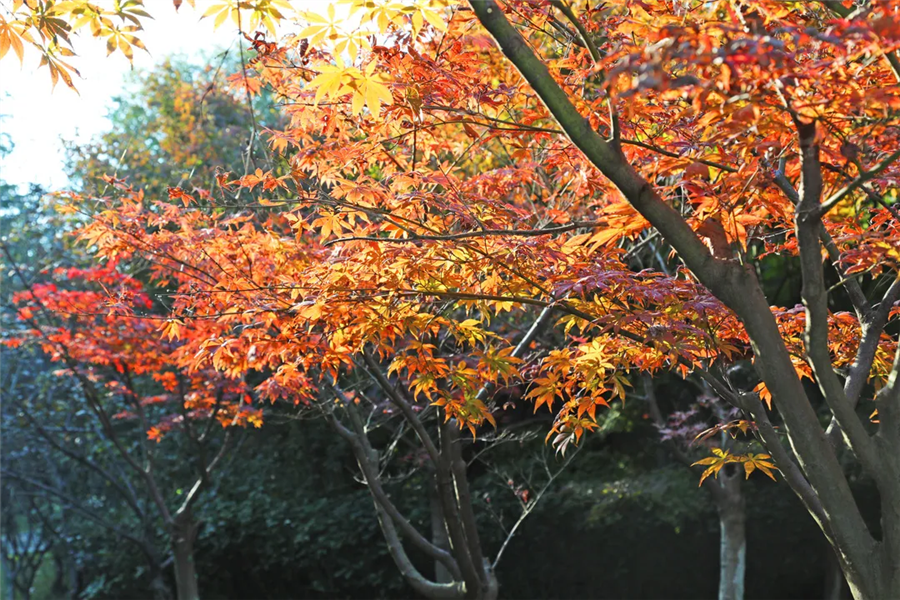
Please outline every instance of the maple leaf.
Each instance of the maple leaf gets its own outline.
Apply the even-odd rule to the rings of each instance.
[[[334,40],[342,37],[343,33],[340,24],[343,18],[337,17],[334,4],[329,4],[327,10],[327,17],[323,16],[311,11],[303,13],[303,18],[310,23],[306,28],[300,31],[297,35],[301,38],[307,38],[310,44],[315,45],[320,44],[327,39]]]
[[[162,335],[170,340],[176,339],[180,339],[181,327],[185,324],[180,319],[168,319],[161,327]]]
[[[351,112],[355,115],[360,114],[364,106],[368,108],[371,115],[377,118],[382,103],[392,103],[393,97],[382,75],[375,72],[377,65],[375,61],[370,62],[363,72],[353,66],[346,67],[338,57],[335,65],[324,65],[319,68],[320,74],[308,83],[306,87],[316,90],[314,101],[317,105],[326,95],[330,101],[334,101],[347,94],[351,94]]]
[[[752,454],[752,453],[741,457],[743,462],[747,479],[755,469],[758,469],[764,473],[774,481],[776,480],[772,471],[778,468],[768,459],[772,458],[767,454]]]
[[[150,428],[147,432],[147,439],[159,443],[162,441],[163,434],[160,428],[154,426]]]
[[[700,460],[693,463],[692,466],[701,465],[708,466],[701,476],[699,484],[701,486],[708,476],[713,475],[717,477],[722,468],[731,463],[739,462],[739,459],[726,450],[719,448],[713,448],[712,451],[714,456],[708,457]]]

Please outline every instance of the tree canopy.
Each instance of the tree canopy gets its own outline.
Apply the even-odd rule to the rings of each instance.
[[[900,16],[889,3],[739,1],[607,3],[582,7],[562,1],[351,1],[317,13],[290,13],[284,2],[216,3],[205,12],[217,26],[232,18],[254,50],[233,80],[255,120],[254,98],[265,91],[277,104],[282,119],[265,131],[267,157],[219,169],[208,184],[173,180],[148,195],[146,183],[107,174],[107,189],[67,195],[60,210],[80,216],[77,235],[112,282],[72,312],[82,318],[103,303],[106,320],[134,323],[127,332],[153,347],[154,371],[177,366],[189,387],[221,378],[245,389],[248,404],[192,406],[187,394],[175,399],[182,429],[190,431],[197,409],[233,421],[271,404],[323,419],[348,443],[371,493],[391,557],[413,590],[430,597],[496,597],[499,583],[481,542],[463,448],[503,429],[511,399],[552,415],[545,438],[563,457],[599,428],[608,407],[630,395],[640,376],[675,376],[695,382],[719,406],[717,423],[698,436],[711,447],[698,482],[739,468],[748,479],[756,470],[791,487],[833,548],[855,598],[900,596],[900,374],[897,186]],[[380,429],[413,441],[434,484],[436,527],[429,538],[382,486]],[[89,22],[81,3],[17,3],[3,34],[17,54],[28,35],[68,43],[67,32]],[[802,285],[795,306],[777,306],[765,276],[773,259],[796,264]],[[869,527],[849,485],[848,460],[872,480],[880,502],[880,527]],[[74,298],[44,284],[20,292],[20,317],[72,304]],[[113,357],[93,338],[82,361],[138,369],[145,356]],[[55,359],[73,345],[34,326],[26,331]],[[182,166],[193,140],[176,140],[165,159]],[[216,128],[188,127],[204,144],[221,145]],[[432,578],[414,563],[412,548],[440,566]],[[745,436],[747,444],[726,447],[712,443],[725,433]],[[152,289],[146,297],[131,281],[136,264]],[[112,343],[114,335],[97,328],[91,335]],[[51,75],[65,72],[48,58]],[[49,57],[56,46],[36,44]]]

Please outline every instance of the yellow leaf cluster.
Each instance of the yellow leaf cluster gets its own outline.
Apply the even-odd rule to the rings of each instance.
[[[325,97],[330,101],[336,101],[349,93],[351,97],[351,110],[354,116],[360,114],[365,106],[373,117],[378,117],[382,103],[390,104],[394,99],[382,75],[375,73],[376,61],[371,61],[363,71],[353,66],[347,67],[339,58],[336,65],[325,65],[320,68],[320,74],[308,83],[308,88],[316,89],[315,100],[316,105]]]
[[[692,466],[698,465],[709,466],[702,475],[699,484],[700,486],[711,475],[715,475],[716,478],[724,466],[731,463],[739,464],[743,464],[745,471],[747,479],[753,471],[758,469],[774,480],[776,480],[772,471],[778,469],[772,462],[769,454],[755,454],[751,453],[744,455],[735,455],[726,450],[719,448],[712,448],[713,456],[708,457],[695,462]]]
[[[252,31],[263,25],[272,36],[276,36],[277,23],[285,18],[284,13],[294,12],[291,4],[285,0],[261,0],[254,2],[250,2],[235,0],[230,0],[210,6],[200,18],[214,17],[214,28],[218,28],[229,19],[242,31]]]

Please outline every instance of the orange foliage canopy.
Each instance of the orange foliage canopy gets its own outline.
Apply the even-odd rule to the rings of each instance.
[[[322,407],[320,389],[381,360],[410,396],[440,407],[444,416],[473,431],[496,418],[491,390],[521,383],[536,406],[555,409],[554,440],[562,448],[596,426],[597,408],[625,395],[629,372],[667,369],[704,378],[716,394],[750,414],[775,463],[836,548],[855,597],[894,597],[900,593],[898,572],[900,473],[900,355],[892,323],[900,313],[900,211],[897,204],[900,150],[900,12],[894,2],[784,2],[773,0],[640,0],[571,7],[565,0],[392,1],[348,0],[320,14],[301,15],[296,32],[270,42],[261,31],[251,38],[257,56],[239,82],[249,94],[266,88],[279,99],[288,125],[267,135],[278,161],[256,171],[220,176],[214,192],[171,188],[168,198],[146,198],[123,182],[79,234],[104,260],[148,260],[153,278],[171,300],[162,333],[179,344],[178,360],[190,373],[211,369],[233,380],[262,375],[258,395]],[[883,541],[870,536],[834,450],[844,439],[881,494]],[[755,269],[768,254],[800,264],[803,307],[769,307]],[[217,4],[207,12],[219,23],[251,10],[270,32],[282,14],[261,2]],[[732,388],[727,367],[748,358],[759,366],[758,394]],[[823,432],[803,378],[814,379],[834,418],[828,433]],[[707,459],[707,476],[731,461],[768,472],[767,455],[723,456]],[[878,436],[873,436],[854,409],[878,391]],[[759,398],[779,407],[794,454],[787,453]],[[562,329],[540,347],[530,332],[549,317]],[[837,288],[842,290],[846,311],[836,311]],[[824,263],[838,285],[826,284]]]
[[[633,243],[648,243],[648,226],[560,131],[519,75],[504,62],[470,12],[457,6],[391,13],[359,3],[357,18],[379,36],[364,38],[340,28],[328,39],[314,17],[305,31],[276,45],[259,43],[251,77],[281,97],[290,127],[269,133],[272,147],[289,161],[290,173],[257,170],[242,177],[221,177],[217,200],[172,188],[170,198],[147,200],[120,182],[121,196],[82,231],[81,238],[109,259],[148,258],[159,284],[177,290],[164,334],[182,341],[181,360],[192,369],[214,368],[235,379],[255,370],[271,374],[258,388],[262,397],[314,401],[321,377],[335,379],[366,351],[377,353],[407,382],[416,397],[445,407],[447,415],[473,427],[494,419],[479,389],[526,378],[536,407],[560,408],[555,431],[577,435],[594,426],[595,408],[625,394],[628,370],[676,369],[684,374],[752,355],[740,322],[686,271],[663,260],[660,271],[635,271]],[[798,180],[792,116],[828,122],[821,134],[826,186],[838,208],[825,219],[847,273],[896,268],[897,221],[883,201],[873,205],[868,196],[893,184],[897,173],[882,150],[898,145],[890,116],[900,103],[895,77],[881,57],[899,31],[890,14],[848,21],[804,4],[712,2],[672,12],[671,3],[647,2],[591,9],[579,22],[589,29],[603,22],[603,37],[588,30],[589,43],[557,45],[571,31],[549,4],[511,2],[508,14],[547,57],[548,72],[568,91],[593,129],[610,132],[610,94],[623,152],[643,177],[656,182],[718,257],[744,261],[764,253],[794,253],[791,198],[777,186],[777,179]],[[527,364],[512,356],[517,328],[527,326],[541,306],[557,310],[567,341]],[[855,314],[832,314],[830,349],[837,367],[851,363],[860,332]],[[802,351],[803,311],[773,308],[800,374],[812,377]],[[884,336],[873,373],[876,384],[884,382],[896,342]],[[844,194],[847,182],[878,168],[866,184]],[[348,40],[363,40],[357,50],[347,50]],[[240,188],[257,195],[249,203]]]
[[[176,427],[190,427],[192,422],[215,420],[223,427],[251,425],[262,426],[262,410],[251,406],[247,386],[239,379],[220,374],[210,367],[195,369],[186,345],[172,339],[181,333],[171,320],[168,324],[169,340],[159,335],[157,323],[145,314],[153,309],[153,303],[140,282],[118,271],[114,260],[104,266],[85,269],[56,269],[53,274],[58,283],[50,282],[39,283],[13,295],[13,299],[19,306],[19,317],[32,328],[22,337],[5,339],[7,345],[19,345],[25,338],[37,341],[50,359],[65,366],[57,375],[73,375],[87,388],[86,393],[99,392],[110,402],[103,409],[114,419],[136,420],[151,440],[160,441],[165,433]],[[193,321],[186,328],[194,335],[210,335],[214,329]]]

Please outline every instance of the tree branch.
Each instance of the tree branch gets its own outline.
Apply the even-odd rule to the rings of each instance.
[[[28,409],[20,403],[15,403],[29,422],[43,439],[55,449],[64,455],[84,465],[98,474],[112,486],[114,490],[122,496],[126,503],[141,521],[145,516],[138,504],[130,489],[126,489],[115,477],[97,464],[84,456],[67,449],[54,439],[38,422]]]
[[[828,341],[828,300],[821,257],[821,248],[818,235],[821,224],[819,211],[822,189],[821,168],[815,123],[805,124],[797,121],[801,154],[802,186],[800,192],[800,200],[796,206],[795,219],[802,275],[802,296],[806,311],[806,321],[804,337],[806,352],[816,380],[828,405],[842,429],[846,441],[867,472],[877,479],[880,468],[880,461],[874,443],[848,400],[831,362]]]
[[[595,64],[600,62],[601,55],[591,36],[584,27],[580,20],[574,13],[567,3],[562,0],[550,0],[550,4],[557,8],[570,21],[577,31],[586,48],[587,48]]]
[[[869,303],[859,283],[855,278],[846,276],[840,265],[840,252],[829,233],[825,228],[823,223],[819,223],[819,237],[827,252],[832,265],[846,284],[846,289],[859,320],[862,321],[870,309]],[[799,194],[785,175],[783,160],[773,178],[776,184],[795,207],[800,201]]]
[[[510,356],[514,358],[521,358],[532,342],[550,320],[554,309],[554,305],[550,304],[544,307],[529,329],[513,350]],[[484,402],[492,391],[494,386],[489,382],[484,384],[478,392],[475,397],[479,401]]]
[[[869,378],[872,365],[893,304],[900,300],[900,278],[896,278],[885,293],[880,303],[868,312],[862,320],[862,338],[858,348],[857,353],[844,385],[844,391],[851,406],[856,407],[862,391]],[[840,427],[834,417],[826,432],[832,444],[836,445],[841,435]]]
[[[816,209],[815,215],[819,218],[823,217],[835,206],[850,194],[862,186],[867,182],[875,178],[900,157],[900,150],[897,150],[869,170],[862,173],[852,181],[836,192],[826,200]]]
[[[340,390],[332,386],[332,390],[342,402],[351,420],[351,428],[349,429],[341,423],[333,413],[327,413],[329,421],[338,434],[350,444],[377,507],[385,513],[391,523],[396,525],[405,537],[432,559],[442,562],[455,577],[459,577],[460,570],[454,558],[446,551],[434,545],[421,534],[399,511],[389,498],[382,486],[376,465],[372,458],[375,452],[370,445],[362,424],[351,403]]]
[[[828,524],[823,524],[823,529],[834,532],[833,540],[854,563],[865,569],[875,542],[866,527],[835,454],[828,442],[795,370],[778,326],[751,267],[713,257],[678,212],[665,203],[649,182],[643,178],[625,161],[624,156],[593,131],[588,121],[580,114],[545,66],[507,19],[495,0],[469,0],[475,15],[541,99],[572,141],[599,170],[617,187],[636,210],[656,228],[700,281],[736,313],[748,332],[759,370],[765,383],[779,403],[779,408],[789,427],[789,438],[815,492],[827,508]]]
[[[469,590],[480,590],[486,582],[482,577],[484,573],[484,564],[476,564],[471,553],[460,510],[453,473],[452,458],[453,449],[449,447],[445,426],[439,426],[441,449],[441,461],[438,466],[437,472],[439,493],[451,546],[460,563],[460,570]]]
[[[445,451],[453,476],[458,508],[469,552],[483,585],[487,584],[488,573],[483,572],[485,563],[473,508],[468,482],[467,468],[462,456],[461,440],[459,434],[459,426],[456,419],[449,419],[442,424],[442,447]]]
[[[340,242],[357,241],[372,241],[384,243],[408,243],[418,241],[449,241],[473,238],[496,237],[532,237],[562,233],[581,228],[593,228],[603,226],[607,223],[601,221],[578,221],[564,225],[538,229],[523,230],[507,229],[470,231],[456,234],[438,235],[426,235],[412,234],[404,238],[397,238],[366,236],[350,236],[326,241],[322,246],[329,246]]]
[[[387,395],[391,402],[397,406],[410,424],[435,466],[440,463],[440,454],[432,438],[411,406],[397,391],[384,376],[378,365],[368,353],[364,353],[363,358],[368,368],[367,371],[370,375]]]
[[[531,501],[526,504],[521,514],[513,526],[509,531],[500,548],[491,566],[492,571],[496,569],[508,545],[516,533],[518,529],[538,504],[546,492],[552,485],[556,479],[569,465],[583,446],[578,446],[565,460],[563,464],[556,472],[551,474],[548,480]]]
[[[137,545],[147,556],[151,556],[144,542],[138,538],[128,533],[97,515],[91,511],[86,509],[75,500],[63,492],[55,488],[38,481],[24,476],[16,472],[5,469],[0,472],[4,476],[17,480],[23,483],[34,487],[56,497],[71,509],[82,514],[89,519],[123,538]]]

